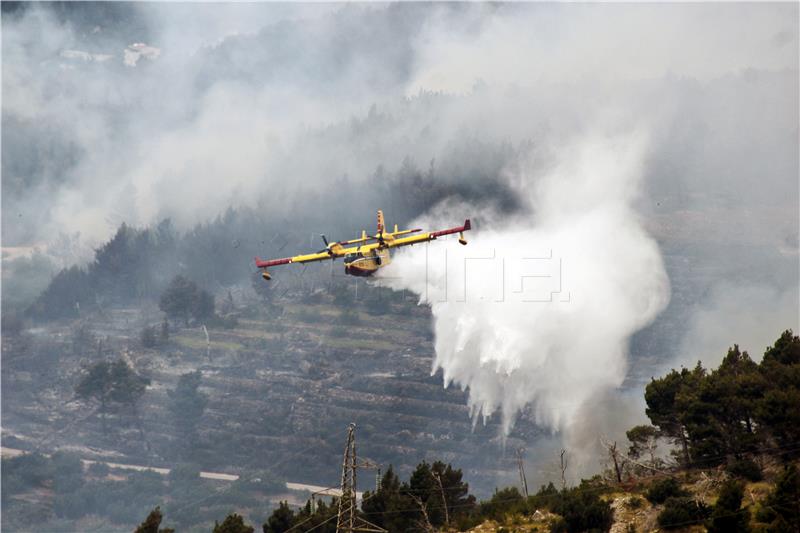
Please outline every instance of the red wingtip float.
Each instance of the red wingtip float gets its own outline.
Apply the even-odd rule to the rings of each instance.
[[[466,219],[462,226],[431,232],[420,233],[421,228],[401,230],[395,225],[393,231],[387,233],[382,210],[377,211],[377,233],[369,237],[364,230],[361,237],[352,240],[329,243],[324,235],[321,236],[326,245],[325,249],[319,252],[285,258],[266,260],[256,257],[255,261],[256,267],[262,269],[262,277],[266,280],[272,279],[267,267],[296,263],[304,263],[334,259],[340,257],[344,259],[346,275],[369,276],[375,273],[378,269],[391,263],[390,249],[431,241],[446,235],[459,234],[458,242],[463,245],[468,244],[463,233],[471,229],[470,219]]]

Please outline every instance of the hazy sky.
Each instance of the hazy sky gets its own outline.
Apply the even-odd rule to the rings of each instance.
[[[557,140],[603,123],[618,129],[646,128],[655,140],[649,174],[665,201],[718,202],[743,198],[792,207],[796,198],[797,73],[797,4],[621,4],[609,5],[531,4],[520,5],[148,4],[28,5],[16,11],[3,4],[3,237],[5,245],[43,244],[53,232],[79,232],[94,243],[108,237],[122,220],[141,225],[169,215],[185,226],[212,217],[230,205],[263,203],[267,209],[282,209],[288,194],[325,185],[344,175],[355,181],[368,181],[379,164],[394,170],[409,155],[424,169],[433,158],[442,164],[467,139],[516,145]],[[418,97],[432,91],[439,97]],[[365,121],[359,131],[353,120]]]

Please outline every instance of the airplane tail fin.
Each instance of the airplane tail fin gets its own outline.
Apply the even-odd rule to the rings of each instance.
[[[377,231],[378,233],[382,233],[384,231],[385,227],[384,217],[383,212],[382,210],[378,210],[377,213]]]

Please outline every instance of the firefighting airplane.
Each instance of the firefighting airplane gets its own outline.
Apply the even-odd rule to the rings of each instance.
[[[333,260],[340,257],[344,257],[345,273],[354,276],[369,276],[375,273],[378,269],[387,265],[391,262],[390,249],[434,240],[441,236],[459,233],[458,242],[463,245],[467,244],[463,232],[471,229],[470,219],[466,219],[463,226],[416,235],[400,237],[406,235],[423,231],[419,229],[409,229],[400,231],[395,223],[393,232],[387,232],[385,227],[383,211],[377,210],[377,234],[369,237],[362,229],[362,237],[352,240],[328,243],[326,236],[321,236],[326,245],[325,249],[315,253],[270,260],[262,260],[259,256],[255,258],[256,267],[262,269],[262,277],[266,280],[271,280],[271,275],[267,269],[269,267],[293,263],[304,263],[327,260]],[[359,246],[345,247],[354,244]]]

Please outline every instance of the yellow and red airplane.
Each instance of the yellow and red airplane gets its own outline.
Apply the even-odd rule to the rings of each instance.
[[[263,260],[258,257],[255,258],[256,267],[262,269],[262,277],[266,280],[271,280],[271,275],[267,269],[269,267],[293,263],[303,263],[344,258],[345,273],[354,276],[369,276],[375,273],[378,269],[387,265],[391,262],[390,250],[397,247],[406,246],[434,240],[441,236],[459,233],[458,243],[467,245],[463,232],[471,229],[470,219],[466,219],[463,226],[402,237],[400,236],[421,232],[421,229],[398,230],[396,223],[392,232],[386,232],[383,211],[377,210],[377,234],[369,237],[362,229],[362,237],[355,239],[329,243],[325,235],[321,236],[326,245],[325,249],[315,253],[295,256],[281,259]],[[359,245],[347,247],[355,244]]]

